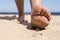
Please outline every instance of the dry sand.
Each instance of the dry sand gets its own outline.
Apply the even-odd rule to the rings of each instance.
[[[40,30],[38,31],[34,30],[28,28],[31,27],[30,20],[31,20],[30,17],[30,15],[25,15],[25,20],[23,24],[19,24],[19,23],[16,18],[17,18],[17,15],[1,15],[0,13],[0,40],[60,40],[60,18],[59,20],[60,16],[52,16],[52,19],[48,27],[47,26],[45,30]]]

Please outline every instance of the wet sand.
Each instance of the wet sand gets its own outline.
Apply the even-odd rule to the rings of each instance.
[[[1,13],[0,18],[0,40],[60,40],[60,18],[59,20],[60,16],[52,16],[52,20],[50,22],[49,26],[47,26],[45,30],[39,30],[39,31],[31,29],[30,27],[31,27],[30,21],[31,21],[30,15],[25,15],[25,22],[24,20],[23,24],[19,24],[19,22],[17,20],[17,15],[10,15],[6,14],[8,15],[2,15]]]

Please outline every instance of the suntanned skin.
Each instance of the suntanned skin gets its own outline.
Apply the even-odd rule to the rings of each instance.
[[[49,21],[51,19],[51,15],[49,11],[49,10],[44,7],[42,7],[41,2],[43,1],[39,0],[30,0],[32,11],[32,15],[38,15],[40,12],[41,17],[42,16],[48,17],[47,18]]]
[[[23,23],[24,19],[24,0],[15,0],[18,11],[18,19],[17,20],[21,23]]]
[[[40,19],[42,20],[45,21],[42,19],[44,19],[45,16],[46,19],[47,24],[49,24],[51,17],[51,15],[49,11],[47,11],[49,10],[44,7],[42,7],[42,3],[41,5],[42,0],[30,0],[31,7],[31,11],[32,15],[31,16],[31,20],[35,20],[33,19],[37,20],[39,19],[40,20]],[[21,20],[24,20],[24,0],[16,0],[16,4],[18,9],[19,14],[18,12],[19,15],[18,20],[21,24],[23,21]],[[42,15],[43,16],[44,16],[43,18]],[[21,18],[21,16],[22,16],[22,17]],[[43,23],[43,22],[42,21],[42,23]],[[41,24],[41,23],[40,22],[40,24]],[[38,18],[38,19],[37,19],[37,18]]]
[[[37,26],[39,28],[44,28],[48,26],[51,19],[51,12],[50,14],[49,10],[42,6],[42,3],[41,5],[42,0],[30,0],[32,10],[31,14],[32,12],[31,19],[31,24],[35,26],[36,27]]]

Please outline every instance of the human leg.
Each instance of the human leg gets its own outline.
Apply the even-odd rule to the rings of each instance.
[[[42,7],[41,2],[41,0],[30,0],[31,6],[32,10],[31,8],[32,12],[31,10],[32,13],[31,18],[31,24],[34,25],[38,26],[39,28],[43,28],[47,26],[49,23],[51,18],[51,14],[50,13],[46,8]]]
[[[18,20],[21,24],[23,22],[24,18],[24,0],[15,0],[18,11]]]

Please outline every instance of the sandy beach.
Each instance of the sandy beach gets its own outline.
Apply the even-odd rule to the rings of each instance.
[[[6,15],[0,14],[0,40],[60,40],[60,18],[59,20],[60,16],[60,15],[55,15],[57,16],[52,15],[52,18],[48,27],[47,26],[45,30],[39,30],[39,31],[31,29],[30,26],[31,28],[30,20],[31,22],[31,18],[30,15],[25,15],[25,22],[24,20],[23,24],[21,24],[17,21],[17,17],[19,16],[12,14],[8,15],[7,13]]]

